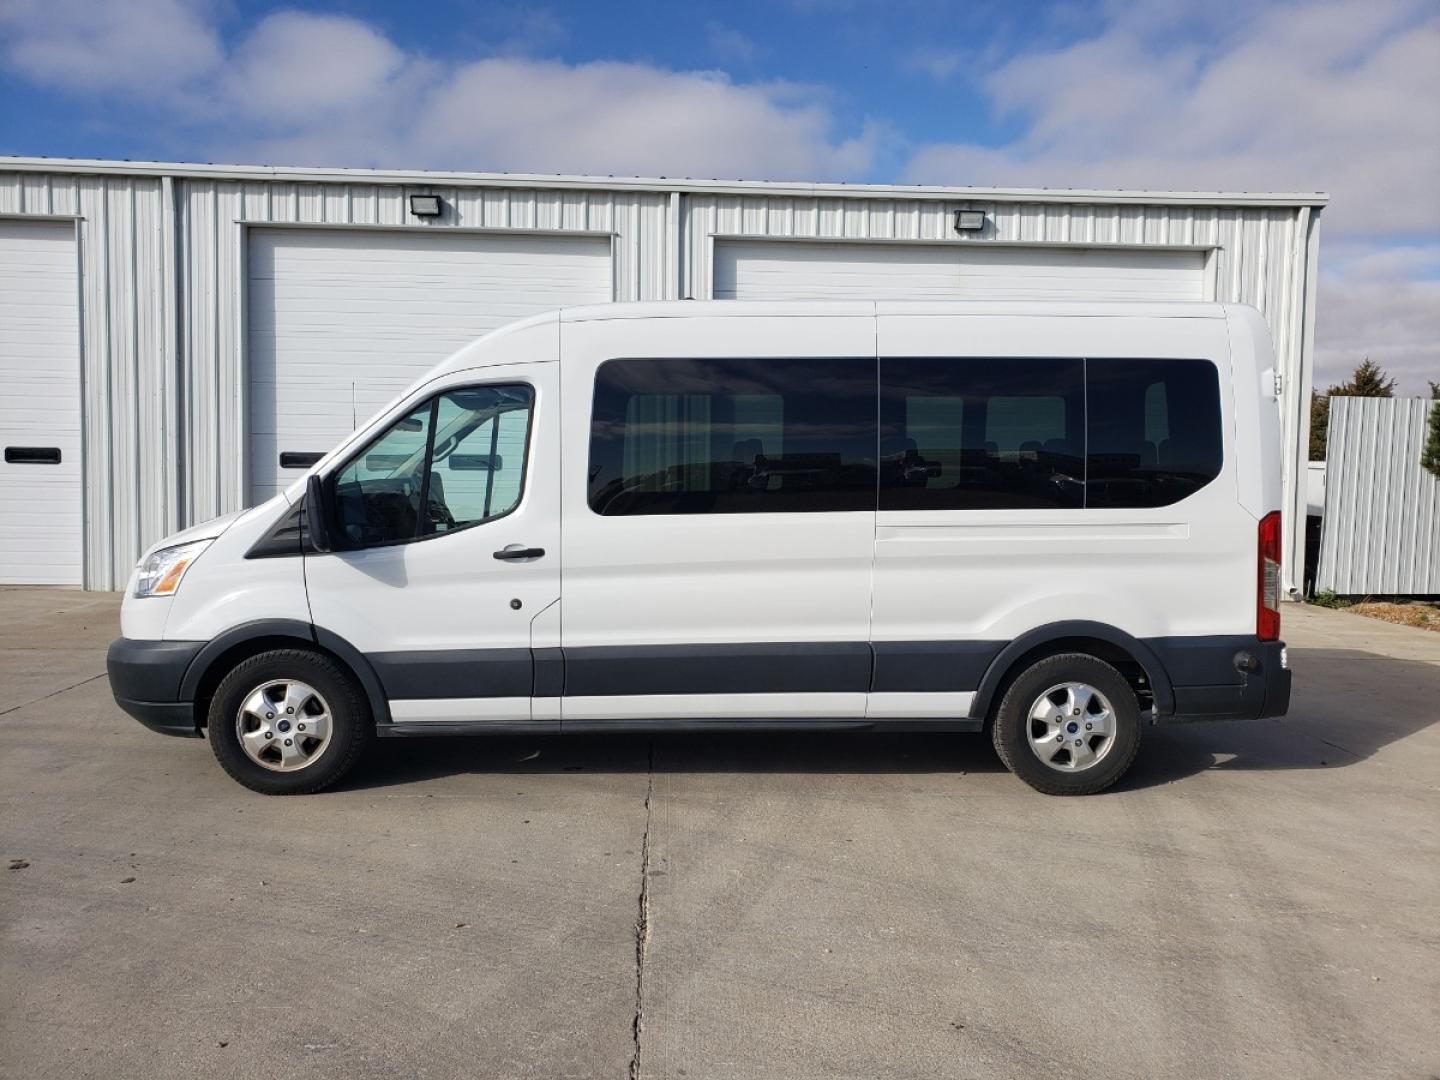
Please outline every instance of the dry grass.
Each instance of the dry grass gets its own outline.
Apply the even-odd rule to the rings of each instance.
[[[1365,601],[1349,606],[1347,610],[1376,619],[1417,628],[1440,632],[1440,608],[1432,604],[1421,602],[1401,603],[1397,602]]]

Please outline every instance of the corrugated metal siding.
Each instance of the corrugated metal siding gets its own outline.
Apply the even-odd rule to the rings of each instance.
[[[1428,427],[1429,410],[1440,405],[1424,398],[1331,398],[1327,448],[1326,496],[1316,588],[1346,595],[1440,595],[1440,480],[1419,465]]]
[[[75,216],[79,222],[84,470],[85,584],[95,589],[122,586],[142,548],[169,530],[165,517],[170,472],[164,450],[164,363],[161,179],[150,177],[45,175],[0,173],[0,213]]]
[[[1179,245],[1211,246],[1214,299],[1252,303],[1268,316],[1286,385],[1286,485],[1293,498],[1304,499],[1294,478],[1308,434],[1306,333],[1312,317],[1314,234],[1311,208],[1120,203],[1044,202],[781,194],[734,195],[680,188],[643,190],[619,181],[615,190],[570,186],[426,185],[445,199],[448,212],[433,223],[409,217],[405,197],[416,188],[365,178],[314,181],[156,175],[154,168],[134,172],[0,172],[0,213],[73,216],[79,218],[86,457],[86,584],[94,588],[120,587],[142,548],[173,529],[244,505],[244,231],[267,224],[590,231],[614,234],[614,299],[639,300],[712,295],[715,236],[923,239],[957,242]],[[952,212],[961,205],[986,209],[993,224],[979,237],[956,237]],[[1287,527],[1304,515],[1287,504]],[[166,187],[173,187],[174,213],[167,210]]]

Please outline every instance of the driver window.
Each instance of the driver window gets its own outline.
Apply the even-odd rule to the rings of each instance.
[[[432,403],[427,403],[399,421],[366,448],[341,471],[336,482],[336,503],[339,531],[349,546],[361,547],[414,537],[417,531],[427,443],[431,425]]]
[[[533,391],[523,384],[461,388],[444,393],[416,409],[377,438],[341,471],[336,480],[337,525],[348,547],[371,547],[447,532],[498,518],[513,510],[521,498]]]

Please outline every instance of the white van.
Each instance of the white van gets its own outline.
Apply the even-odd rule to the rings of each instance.
[[[1047,794],[1090,794],[1113,784],[1133,761],[1145,722],[1279,716],[1287,709],[1291,681],[1279,636],[1280,436],[1271,345],[1260,314],[1240,305],[908,302],[673,302],[580,308],[527,319],[482,338],[445,361],[270,502],[175,534],[147,553],[130,581],[108,670],[118,704],[157,732],[208,736],[221,765],[241,784],[271,794],[315,792],[345,775],[372,737],[465,733],[749,729],[989,731],[1007,767]]]

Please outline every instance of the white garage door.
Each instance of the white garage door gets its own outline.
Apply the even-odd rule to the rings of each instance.
[[[328,450],[427,370],[468,342],[513,320],[563,306],[607,302],[613,297],[609,237],[530,236],[440,232],[257,228],[251,231],[248,254],[248,381],[250,502],[262,502],[304,473],[304,464],[281,465],[281,455],[315,455]]]
[[[716,242],[714,295],[717,299],[932,298],[1148,300],[1202,300],[1205,292],[1204,253],[1195,251],[990,247],[973,244],[864,244],[721,240]]]
[[[73,223],[0,221],[0,444],[5,449],[0,465],[0,584],[82,584],[82,510],[77,258]]]

